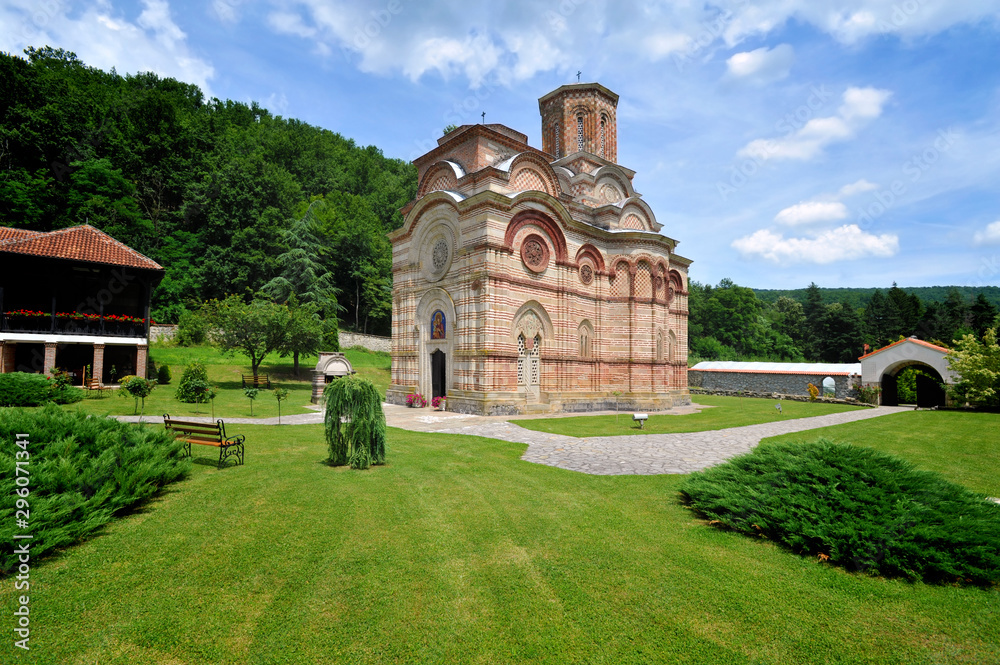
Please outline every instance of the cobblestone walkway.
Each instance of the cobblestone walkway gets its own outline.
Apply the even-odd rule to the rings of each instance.
[[[711,431],[691,433],[634,435],[581,438],[544,433],[525,429],[510,422],[491,422],[446,429],[434,430],[439,432],[472,435],[528,444],[523,460],[596,475],[630,475],[683,474],[713,466],[729,458],[750,451],[763,438],[867,419],[910,410],[913,407],[880,407],[828,415]]]

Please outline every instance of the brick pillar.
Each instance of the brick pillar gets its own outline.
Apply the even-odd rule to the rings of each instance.
[[[7,367],[13,363],[8,361],[8,348],[13,349],[13,344],[7,343],[0,341],[0,373],[4,373],[8,371]]]
[[[57,343],[45,343],[44,348],[43,373],[47,375],[51,374],[56,365],[56,355]]]
[[[137,346],[136,359],[135,375],[142,378],[146,378],[148,348],[144,345]]]
[[[103,383],[104,356],[105,346],[104,344],[95,344],[93,348],[92,377],[97,379]]]

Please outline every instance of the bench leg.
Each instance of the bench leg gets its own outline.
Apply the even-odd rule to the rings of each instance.
[[[244,447],[242,443],[235,443],[228,446],[220,447],[220,456],[218,466],[218,468],[222,468],[225,460],[232,456],[235,456],[237,460],[237,465],[244,465]]]

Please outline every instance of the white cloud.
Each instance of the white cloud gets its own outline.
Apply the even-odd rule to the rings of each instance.
[[[781,210],[775,217],[775,221],[788,226],[797,226],[829,221],[838,221],[844,219],[849,215],[844,203],[834,202],[810,201],[800,203]]]
[[[647,52],[651,60],[656,61],[670,55],[677,53],[682,53],[691,49],[692,38],[687,34],[675,32],[667,32],[648,36],[643,42]]]
[[[746,258],[762,258],[773,263],[785,265],[800,263],[823,264],[874,257],[883,258],[894,256],[899,250],[898,236],[891,234],[875,235],[864,232],[854,223],[826,231],[814,237],[788,238],[767,229],[761,229],[751,235],[735,240],[731,246]]]
[[[274,115],[286,115],[289,107],[289,101],[284,92],[273,92],[260,104]],[[248,104],[251,102],[248,99]]]
[[[1000,219],[988,225],[982,231],[977,231],[974,235],[974,243],[977,245],[987,245],[1000,244]]]
[[[211,4],[211,11],[221,22],[233,24],[239,21],[240,17],[238,10],[243,0],[213,0]]]
[[[269,14],[267,18],[268,24],[276,31],[283,34],[288,34],[306,38],[311,38],[317,35],[317,30],[313,27],[306,25],[301,15],[293,12],[276,11]]]
[[[881,115],[882,107],[892,94],[890,91],[872,88],[861,88],[851,87],[846,90],[843,96],[844,102],[837,111],[845,121],[850,121],[856,118],[869,119],[876,118]]]
[[[756,139],[750,142],[738,152],[738,156],[755,158],[760,160],[777,159],[809,160],[819,156],[827,145],[852,139],[867,122],[881,115],[883,105],[891,95],[889,91],[872,88],[860,88],[850,87],[843,94],[843,103],[838,110],[838,115],[811,119],[801,128],[777,139]]]
[[[726,60],[728,77],[732,79],[743,80],[757,84],[761,84],[782,79],[788,76],[791,67],[794,61],[794,48],[788,44],[781,44],[771,49],[764,47],[751,51],[737,53]]]
[[[847,198],[857,194],[878,189],[878,185],[870,182],[864,179],[861,179],[853,183],[843,186],[838,193],[839,197]]]
[[[314,41],[321,52],[347,54],[361,71],[382,74],[402,73],[414,79],[432,73],[469,76],[474,88],[486,77],[514,83],[546,71],[568,71],[593,61],[621,62],[639,55],[654,61],[669,57],[687,62],[711,59],[718,48],[732,49],[749,38],[766,37],[792,22],[809,25],[846,44],[875,35],[896,34],[912,36],[937,34],[958,23],[977,23],[999,16],[1000,0],[952,0],[947,4],[925,0],[903,3],[896,0],[852,0],[849,12],[830,0],[762,0],[753,2],[693,3],[639,2],[622,4],[601,0],[563,0],[557,3],[539,3],[535,0],[507,0],[502,3],[469,3],[465,0],[437,0],[432,3],[398,0],[368,3],[346,0],[265,0],[273,12],[303,15],[305,25],[316,27],[316,34],[302,37]],[[791,45],[782,45],[735,54],[728,63],[733,81],[774,80],[786,76],[795,56]],[[213,0],[217,16],[234,17],[242,0]],[[908,4],[917,4],[917,9],[907,15]],[[436,53],[427,51],[430,46],[446,49]],[[486,47],[486,53],[471,52]]]
[[[39,3],[28,0],[12,0],[0,6],[0,25],[15,27],[0,34],[0,50],[17,53],[27,46],[53,45],[74,52],[88,65],[107,71],[114,68],[123,73],[149,72],[198,85],[207,97],[211,96],[209,82],[215,75],[213,65],[191,49],[186,35],[173,20],[170,6],[166,0],[143,0],[141,12],[134,22],[127,19],[107,0],[94,0],[79,7],[64,3]]]

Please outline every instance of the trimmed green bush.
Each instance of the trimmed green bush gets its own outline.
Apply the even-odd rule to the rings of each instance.
[[[84,398],[85,394],[83,390],[72,386],[71,382],[72,380],[69,374],[63,371],[56,370],[53,374],[49,382],[50,394],[50,399],[58,404],[67,404],[79,402]]]
[[[157,383],[160,385],[168,385],[172,377],[171,374],[170,369],[168,365],[161,365],[157,371]]]
[[[48,401],[51,397],[50,381],[44,375],[20,372],[14,372],[0,374],[0,406],[16,406],[21,407],[38,406]]]
[[[929,582],[959,582],[985,586],[1000,583],[1000,507],[937,474],[916,469],[911,463],[875,450],[821,440],[810,444],[777,444],[760,446],[751,453],[693,475],[680,487],[682,500],[700,515],[720,525],[748,535],[771,539],[799,553],[821,557],[848,569]]]
[[[178,320],[178,328],[176,334],[176,340],[179,345],[184,346],[189,346],[201,344],[205,342],[207,330],[207,323],[203,315],[198,311],[185,310],[180,316]]]
[[[179,401],[187,403],[206,403],[208,399],[206,393],[209,387],[207,371],[202,363],[195,361],[186,366],[174,395]]]
[[[14,544],[13,534],[21,532],[31,533],[30,548],[32,563],[44,552],[75,543],[93,534],[117,514],[150,497],[162,487],[183,477],[190,467],[183,457],[183,446],[161,428],[149,428],[62,410],[52,404],[40,410],[0,409],[0,541]],[[9,545],[0,554],[0,574],[8,574],[17,564],[17,556]],[[30,513],[28,530],[16,527],[15,510],[24,510]],[[29,443],[23,449],[17,445],[16,434],[27,434]],[[22,475],[18,476],[15,462],[22,462]],[[17,483],[17,477],[29,479],[26,485]]]
[[[351,468],[366,469],[371,465],[385,464],[386,454],[386,423],[381,404],[382,400],[380,393],[368,379],[354,376],[346,376],[329,383],[323,392],[326,403],[325,420],[325,430],[330,452],[328,463],[334,466],[350,464]]]

